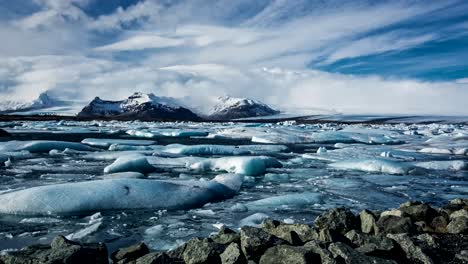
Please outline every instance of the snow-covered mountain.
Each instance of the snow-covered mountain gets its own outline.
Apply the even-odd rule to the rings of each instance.
[[[224,120],[241,118],[256,117],[274,115],[279,113],[279,111],[273,109],[267,105],[259,101],[245,98],[236,98],[228,96],[218,97],[215,105],[211,111],[209,115],[209,119]]]
[[[146,119],[150,120],[157,119],[188,120],[198,120],[200,118],[190,110],[181,106],[176,100],[172,98],[155,96],[154,94],[147,94],[136,92],[124,100],[118,101],[113,101],[103,100],[97,97],[86,106],[78,115],[80,117],[118,117],[125,118]]]
[[[52,97],[46,92],[40,94],[38,98],[32,101],[10,101],[12,100],[0,102],[0,113],[7,113],[24,112],[33,110],[37,110],[63,106],[67,105],[67,102]]]

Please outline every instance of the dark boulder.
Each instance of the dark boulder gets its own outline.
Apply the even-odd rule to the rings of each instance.
[[[319,263],[320,261],[320,257],[309,249],[302,247],[298,246],[298,247],[286,245],[280,245],[269,248],[265,251],[260,260],[259,264],[268,264],[272,263],[281,264],[296,264]]]
[[[304,224],[286,224],[279,221],[273,220],[267,220],[263,223],[262,227],[265,231],[271,234],[287,241],[293,245],[302,245],[305,243],[314,239],[318,239],[319,236],[317,232],[308,225]]]
[[[162,252],[153,252],[155,253],[150,253],[145,255],[141,257],[136,260],[135,264],[160,264],[177,263],[181,263],[184,261],[180,260],[175,260],[170,258],[166,253]]]
[[[11,135],[11,134],[2,129],[0,129],[0,137],[10,137]]]
[[[219,244],[228,245],[234,242],[235,243],[240,243],[240,235],[234,231],[224,226],[222,226],[218,233],[210,238],[215,242]]]
[[[150,253],[149,249],[148,248],[145,243],[140,243],[140,244],[129,246],[130,247],[120,249],[111,254],[111,259],[116,263],[118,262],[123,264],[124,263],[129,263],[129,262],[137,259],[138,258]]]
[[[241,236],[241,248],[244,254],[248,260],[258,261],[265,251],[269,248],[278,245],[283,244],[287,244],[287,242],[275,236],[270,234],[259,228],[252,227],[246,226],[247,227],[242,227],[240,232]]]
[[[468,218],[462,216],[460,217],[453,218],[447,226],[447,232],[454,234],[468,234]]]
[[[335,208],[324,213],[318,217],[315,221],[315,226],[319,229],[327,229],[333,232],[338,232],[336,233],[344,234],[350,230],[360,228],[360,221],[349,209],[345,208]]]
[[[432,264],[433,262],[431,258],[424,252],[422,248],[415,243],[410,237],[409,235],[405,234],[387,234],[387,237],[395,241],[405,253],[408,260],[409,260],[415,263]]]
[[[368,256],[357,251],[345,244],[340,242],[336,242],[338,243],[333,243],[329,245],[329,250],[334,256],[338,261],[340,263],[344,262],[347,264],[396,264],[397,262],[390,260],[378,258],[376,257]]]
[[[399,209],[400,210],[405,214],[403,215],[410,217],[413,222],[417,222],[422,221],[427,223],[431,223],[433,218],[434,218],[440,215],[437,211],[427,204],[416,202],[410,202],[408,203],[402,204]]]
[[[195,238],[188,241],[185,248],[183,255],[183,260],[188,264],[192,264],[211,263],[215,264],[217,263],[221,263],[220,254],[225,250],[225,246],[217,243],[207,238],[203,239]]]
[[[222,264],[242,264],[247,263],[247,260],[244,255],[238,243],[231,243],[220,256]]]
[[[394,234],[403,233],[409,233],[413,231],[413,226],[410,218],[408,217],[401,217],[390,215],[387,215],[380,217],[376,224],[380,233],[396,233]]]

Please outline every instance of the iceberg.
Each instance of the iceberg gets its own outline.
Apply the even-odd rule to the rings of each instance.
[[[149,173],[155,171],[155,167],[152,166],[144,156],[134,155],[130,155],[128,156],[124,156],[120,157],[111,164],[104,169],[104,173],[130,172]]]
[[[241,149],[235,146],[219,145],[200,145],[188,146],[177,144],[167,145],[164,151],[169,153],[187,155],[218,155],[229,156],[246,155],[250,154],[250,151],[245,149]]]
[[[260,211],[264,210],[269,211],[274,208],[294,207],[305,206],[311,206],[311,205],[323,203],[322,195],[318,193],[306,192],[303,193],[289,194],[271,197],[266,198],[251,202],[245,204],[249,210],[255,210]]]
[[[36,141],[12,141],[0,143],[0,151],[7,152],[12,152],[27,151],[31,153],[48,153],[54,149],[62,151],[66,149],[71,149],[79,151],[95,151],[95,149],[89,146],[80,143],[61,141],[34,140]]]
[[[104,179],[112,179],[127,178],[131,178],[138,179],[145,178],[147,177],[143,174],[138,172],[118,172],[120,173],[116,173],[106,174],[101,177]]]
[[[113,144],[129,145],[136,146],[145,146],[157,144],[156,143],[155,141],[147,140],[140,140],[120,139],[105,139],[91,138],[87,138],[83,140],[80,142],[91,146],[108,148]]]
[[[198,162],[189,165],[189,168],[198,171],[225,171],[230,173],[241,174],[249,176],[256,176],[261,175],[265,173],[267,168],[275,168],[282,167],[282,164],[277,160],[273,158],[269,157],[261,156],[256,157],[227,157],[212,159],[208,159]]]
[[[329,166],[336,169],[345,170],[356,170],[368,172],[374,172],[392,174],[399,174],[403,175],[408,174],[418,173],[418,168],[412,165],[403,162],[393,161],[381,159],[370,159],[366,160],[355,160],[338,162],[330,164]]]
[[[216,176],[212,181],[165,181],[141,179],[119,179],[90,181],[42,186],[6,193],[0,195],[0,213],[23,215],[80,215],[105,210],[143,209],[162,210],[181,210],[197,208],[209,203],[223,200],[232,197],[239,191],[243,181],[243,176],[230,174]]]
[[[435,161],[419,162],[413,163],[415,166],[426,169],[437,170],[459,171],[468,169],[468,167],[467,162],[466,162],[462,160],[451,160],[449,161]]]

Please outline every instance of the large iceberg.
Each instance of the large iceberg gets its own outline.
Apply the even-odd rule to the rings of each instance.
[[[304,192],[306,193],[287,194],[283,195],[270,197],[247,203],[246,205],[249,210],[265,210],[269,211],[273,208],[292,207],[307,206],[309,207],[315,204],[319,204],[323,202],[322,197],[319,193]]]
[[[28,151],[32,153],[48,153],[54,149],[62,151],[66,149],[70,149],[80,151],[95,151],[92,147],[79,143],[62,141],[54,141],[38,140],[36,141],[12,141],[6,142],[0,145],[0,150],[9,151]]]
[[[233,197],[239,190],[243,181],[243,176],[229,174],[219,175],[210,181],[167,181],[136,179],[123,179],[101,180],[73,183],[60,184],[43,186],[7,193],[0,195],[0,213],[26,215],[80,215],[92,212],[107,210],[142,209],[166,209],[171,210],[188,209],[200,207],[209,202],[214,202]]]
[[[387,160],[381,159],[369,159],[367,160],[355,160],[338,162],[330,164],[332,168],[344,170],[358,170],[368,172],[375,172],[393,174],[410,174],[418,172],[418,168],[408,163]]]
[[[228,156],[245,155],[250,154],[250,151],[246,149],[241,149],[235,146],[219,145],[197,145],[189,146],[177,144],[167,145],[164,151],[170,153],[188,155],[221,155]]]
[[[265,173],[267,168],[275,167],[277,168],[283,166],[279,161],[274,158],[262,156],[256,157],[228,157],[209,159],[194,163],[188,166],[192,169],[199,171],[225,171],[231,173],[241,174],[251,176],[256,176],[261,175]]]
[[[81,143],[92,146],[103,147],[107,148],[114,144],[128,145],[135,146],[146,146],[156,144],[156,142],[155,141],[147,140],[139,140],[119,139],[111,139],[91,138],[87,138],[81,141]]]

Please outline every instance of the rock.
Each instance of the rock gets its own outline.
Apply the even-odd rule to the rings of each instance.
[[[437,243],[432,235],[426,233],[424,234],[419,235],[415,238],[425,244],[427,247],[436,248],[438,247]]]
[[[130,246],[130,247],[120,249],[111,254],[111,258],[114,262],[127,263],[145,255],[151,252],[149,250],[145,243],[141,243],[139,244]]]
[[[175,261],[169,257],[166,253],[162,252],[154,252],[144,255],[144,256],[137,259],[135,263],[136,264],[162,264],[173,263],[177,263],[177,261]]]
[[[329,251],[334,255],[336,259],[340,260],[344,260],[345,264],[389,264],[391,263],[394,264],[398,263],[392,260],[383,259],[365,255],[353,249],[349,246],[340,242],[335,243],[331,243],[329,247]]]
[[[394,216],[403,217],[403,213],[402,211],[397,209],[395,209],[391,210],[384,211],[380,214],[380,218],[381,218],[385,216]]]
[[[359,226],[359,221],[357,217],[348,209],[344,208],[336,208],[326,212],[321,215],[315,220],[315,224],[318,229],[328,229],[331,231],[343,234],[353,229],[357,229]]]
[[[445,217],[441,216],[437,216],[439,217],[435,217],[430,224],[434,232],[441,233],[446,233],[447,231],[447,227],[448,223]]]
[[[234,242],[235,243],[240,243],[240,235],[234,231],[224,226],[222,226],[217,235],[211,237],[211,239],[215,242],[219,244],[228,245]]]
[[[468,218],[468,210],[462,209],[457,211],[456,211],[450,214],[449,218],[452,219],[459,217],[463,217]]]
[[[241,250],[240,246],[236,243],[231,243],[220,256],[222,264],[242,264],[247,263],[247,261]]]
[[[414,225],[416,232],[421,233],[434,232],[433,228],[425,222],[423,221],[418,221],[420,222],[415,222]]]
[[[361,223],[361,231],[367,234],[372,233],[376,233],[377,230],[376,225],[376,218],[374,214],[371,211],[367,210],[363,210],[359,215]]]
[[[245,256],[250,260],[258,261],[265,251],[269,248],[278,245],[282,244],[286,244],[287,242],[275,236],[270,234],[259,228],[252,227],[246,226],[247,227],[242,227],[240,232],[241,236],[241,248]]]
[[[187,242],[183,255],[183,259],[187,264],[210,263],[221,263],[220,255],[224,250],[226,248],[222,245],[218,244],[207,238],[201,239],[197,238],[193,238]]]
[[[2,129],[0,129],[0,137],[9,137],[12,135],[6,131]]]
[[[362,233],[355,230],[352,230],[345,234],[345,235],[349,240],[353,244],[358,247],[362,247],[359,251],[362,253],[371,253],[377,251],[392,251],[395,247],[393,241],[385,236],[379,235],[374,236]]]
[[[187,243],[184,244],[174,249],[167,252],[166,252],[170,259],[171,258],[173,261],[178,262],[183,262],[183,254],[186,248],[187,244]]]
[[[380,233],[409,233],[413,231],[411,220],[409,217],[401,217],[390,215],[385,215],[387,216],[380,217],[376,224]]]
[[[455,259],[459,260],[463,263],[468,263],[468,250],[463,250],[458,254],[456,254]]]
[[[89,263],[104,264],[108,264],[108,254],[106,246],[100,243],[96,244],[82,244],[71,241],[62,236],[57,236],[52,242],[50,246],[44,245],[37,245],[28,247],[24,250],[11,252],[5,255],[0,256],[0,263],[13,264],[25,263],[32,264],[61,264],[59,263],[74,264]]]
[[[429,256],[425,254],[421,248],[412,241],[410,237],[406,234],[387,234],[387,237],[393,240],[397,243],[398,243],[401,248],[405,253],[408,259],[414,262],[426,264],[432,264],[433,262]]]
[[[451,199],[450,204],[457,205],[468,205],[468,199],[462,199],[458,198],[453,200],[452,201]]]
[[[322,264],[336,264],[336,262],[331,253],[331,252],[326,249],[326,244],[315,241],[314,240],[307,242],[304,246],[304,248],[306,248],[310,250],[314,253],[320,255],[321,261]]]
[[[280,264],[295,264],[320,263],[320,257],[312,252],[311,250],[304,247],[298,247],[286,245],[280,245],[269,248],[266,251],[262,256],[259,263],[262,264],[269,264],[273,263]]]
[[[269,219],[263,222],[262,227],[265,231],[271,234],[287,241],[293,245],[302,245],[308,241],[310,241],[319,237],[318,233],[314,230],[308,225],[304,224],[287,224],[274,220]]]
[[[410,217],[413,222],[423,221],[427,223],[431,222],[433,218],[439,216],[439,213],[434,209],[427,204],[410,204],[405,206],[401,205],[399,210],[403,212],[404,215]]]
[[[452,219],[448,225],[447,226],[447,232],[454,234],[468,234],[468,218],[464,217],[457,217],[453,219]]]

